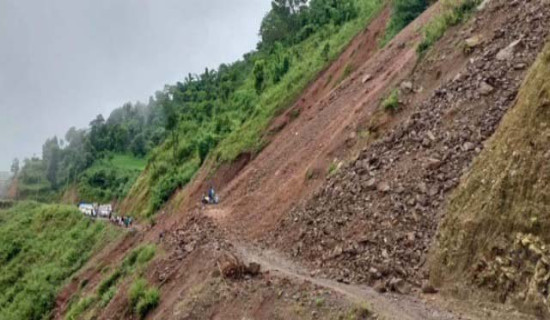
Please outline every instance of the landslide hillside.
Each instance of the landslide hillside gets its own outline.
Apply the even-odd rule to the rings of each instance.
[[[495,131],[507,110],[514,105],[522,81],[545,43],[550,27],[550,3],[540,0],[518,1],[490,0],[480,5],[477,1],[446,1],[434,4],[383,47],[387,27],[396,12],[387,8],[374,13],[366,30],[355,37],[340,57],[311,84],[289,109],[261,126],[259,141],[267,141],[259,149],[236,155],[233,162],[217,164],[215,150],[185,188],[179,182],[167,185],[168,204],[163,205],[156,216],[125,236],[115,248],[107,248],[66,285],[59,295],[54,315],[56,319],[358,319],[532,319],[510,307],[479,300],[465,302],[437,294],[432,284],[459,283],[461,269],[429,284],[428,254],[434,242],[439,223],[445,219],[447,199]],[[156,182],[153,157],[122,207],[147,211],[154,192],[147,187]],[[221,204],[214,206],[199,205],[200,195],[213,183],[221,195]],[[168,141],[157,150],[158,164],[169,163],[174,144]],[[444,245],[454,246],[454,234],[443,227],[442,234],[450,234]],[[243,132],[231,133],[233,144]],[[158,177],[170,177],[171,168]],[[194,153],[191,164],[200,159]]]
[[[492,135],[506,111],[513,105],[527,69],[533,62],[545,43],[549,30],[550,17],[549,4],[543,1],[527,1],[517,2],[493,0],[485,4],[466,24],[450,30],[422,60],[410,74],[400,74],[404,81],[393,85],[399,88],[402,114],[397,113],[398,123],[333,174],[311,199],[298,206],[286,215],[270,239],[278,242],[278,248],[306,263],[322,274],[341,281],[374,285],[380,290],[395,290],[395,283],[407,283],[405,291],[420,287],[429,279],[428,254],[436,235],[438,225],[444,216],[447,197],[458,184],[463,173],[468,171],[473,160],[485,147],[485,143]],[[373,68],[392,68],[396,63],[376,63]]]
[[[485,149],[476,160],[451,199],[439,232],[438,244],[431,267],[433,280],[452,289],[469,292],[478,290],[498,301],[514,303],[544,318],[550,317],[549,291],[550,267],[549,237],[550,219],[550,169],[549,162],[550,130],[548,126],[550,119],[550,46],[546,46],[524,82],[513,107],[503,120],[495,135],[489,140]]]

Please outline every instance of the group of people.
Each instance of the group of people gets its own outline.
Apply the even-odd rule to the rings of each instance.
[[[121,227],[125,227],[127,228],[131,227],[131,226],[133,222],[134,221],[132,217],[124,216],[111,216],[109,219],[111,222],[112,223]]]

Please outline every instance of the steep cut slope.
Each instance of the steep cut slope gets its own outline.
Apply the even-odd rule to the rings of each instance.
[[[550,8],[547,2],[535,0],[521,3],[493,0],[466,25],[448,33],[412,74],[413,84],[402,84],[403,91],[412,86],[415,91],[423,91],[435,82],[437,90],[429,91],[429,97],[407,105],[405,109],[410,115],[381,140],[362,150],[357,158],[340,169],[310,201],[285,218],[275,235],[280,247],[327,275],[342,281],[375,284],[380,288],[396,289],[393,284],[405,281],[414,286],[418,286],[429,277],[425,261],[441,217],[447,195],[458,184],[460,176],[468,169],[472,160],[484,147],[484,141],[492,135],[502,116],[513,103],[527,66],[531,65],[544,44],[550,25]],[[479,40],[464,53],[465,40],[474,37]],[[415,99],[416,93],[401,96],[401,100]]]
[[[546,318],[550,317],[549,286],[550,282],[550,194],[550,47],[548,45],[532,69],[519,94],[515,106],[504,119],[502,124],[479,157],[450,201],[445,219],[439,231],[440,237],[432,268],[432,276],[439,283],[444,283],[449,288],[474,286],[498,300],[513,302]]]
[[[418,30],[438,8],[437,3],[407,28],[385,49],[379,50],[377,44],[384,31],[389,17],[387,13],[379,16],[370,24],[368,29],[354,40],[347,51],[352,53],[362,51],[360,60],[355,60],[354,54],[345,53],[335,64],[343,67],[349,63],[348,57],[353,57],[357,70],[333,90],[322,90],[327,80],[338,73],[326,73],[312,87],[313,91],[307,93],[292,109],[300,111],[295,119],[287,123],[273,138],[270,144],[227,185],[223,187],[221,194],[222,203],[206,213],[246,238],[258,238],[274,228],[283,215],[301,200],[306,199],[322,184],[329,167],[335,158],[347,156],[358,141],[358,127],[362,119],[367,118],[375,112],[379,106],[379,102],[392,87],[398,85],[414,67],[417,59],[415,43],[421,38]]]

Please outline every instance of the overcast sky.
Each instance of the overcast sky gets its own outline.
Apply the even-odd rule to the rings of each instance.
[[[167,84],[182,80],[187,73],[200,73],[207,67],[217,67],[220,63],[235,61],[254,48],[258,40],[258,30],[262,18],[269,8],[270,0],[17,0],[0,0],[0,171],[8,170],[14,157],[23,158],[41,154],[41,146],[45,139],[54,135],[62,137],[71,126],[84,127],[99,113],[108,116],[111,110],[128,101],[144,100]]]

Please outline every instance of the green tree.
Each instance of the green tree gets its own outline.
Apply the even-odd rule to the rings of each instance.
[[[266,81],[265,68],[265,61],[263,60],[259,60],[255,63],[253,71],[255,80],[255,87],[257,94],[260,94],[263,90]]]
[[[177,130],[178,120],[178,115],[172,103],[165,98],[162,104],[162,108],[165,118],[165,129],[171,133],[172,138],[173,156],[175,162],[176,160],[176,155],[178,143],[178,134]]]
[[[46,176],[51,185],[53,189],[57,189],[57,177],[59,166],[61,151],[57,137],[50,138],[52,139],[47,139],[43,146],[42,159],[45,164],[46,170]]]
[[[11,172],[12,172],[14,176],[18,176],[17,175],[20,169],[20,163],[18,158],[14,158],[12,162],[11,168]]]

